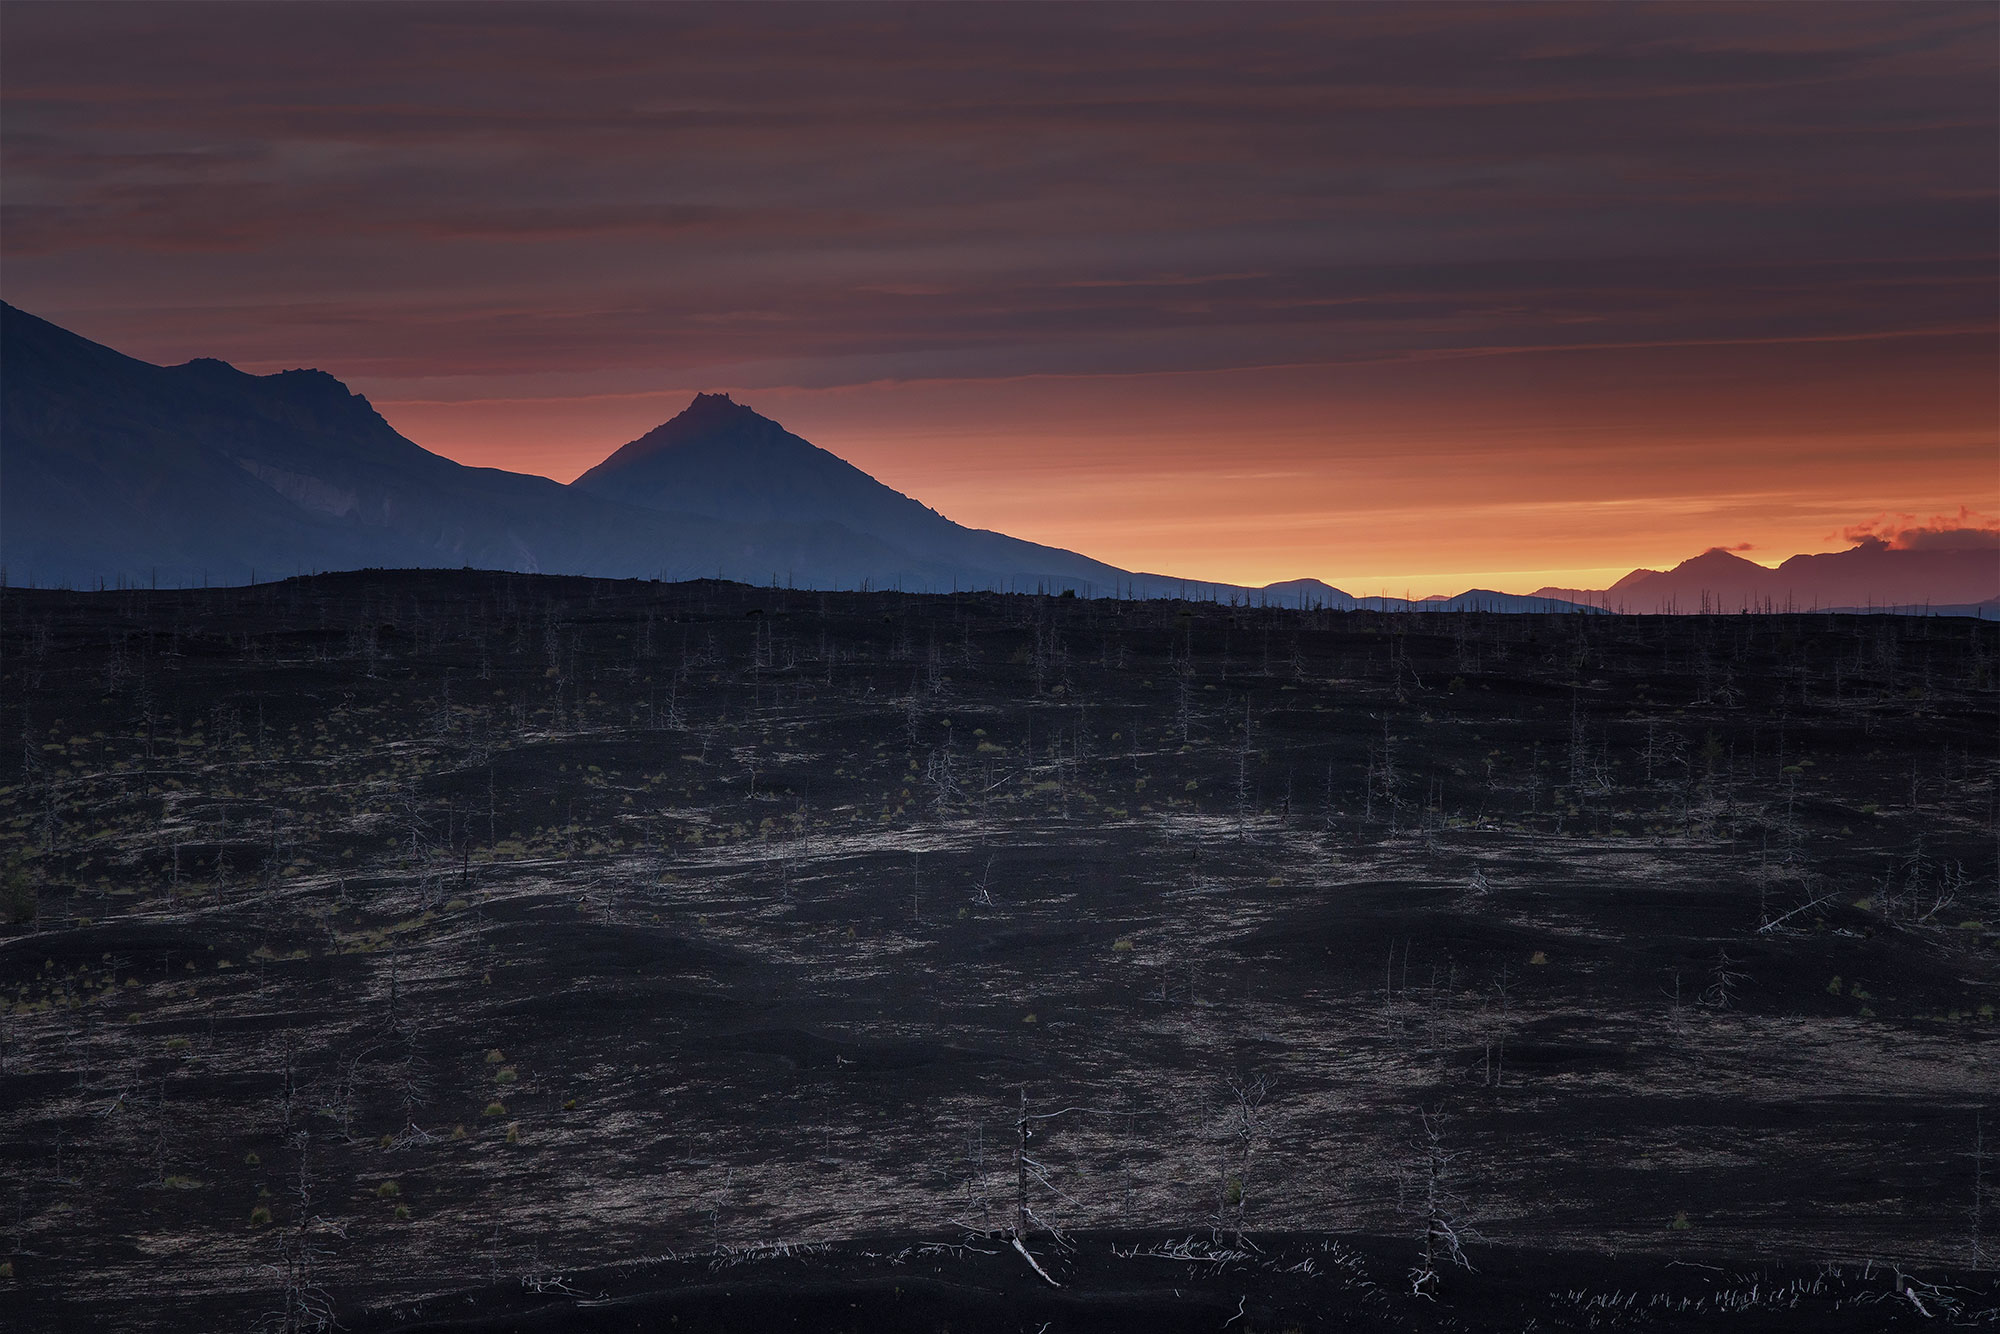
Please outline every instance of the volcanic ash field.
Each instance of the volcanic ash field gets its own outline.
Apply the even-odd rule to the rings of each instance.
[[[374,572],[196,593],[4,592],[0,724],[0,1324],[24,1329],[608,1329],[1872,1329],[1996,1318],[2000,886],[1994,840],[2000,626],[1951,617],[1395,615],[991,595],[841,594],[480,574]],[[1026,1181],[1027,1257],[1010,1243]]]

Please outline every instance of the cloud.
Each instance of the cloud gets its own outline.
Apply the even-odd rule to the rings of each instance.
[[[1833,536],[1858,546],[1884,550],[1924,551],[1969,550],[2000,550],[2000,519],[1973,511],[1962,505],[1956,515],[1936,515],[1921,521],[1914,514],[1879,515],[1872,519],[1845,528]]]

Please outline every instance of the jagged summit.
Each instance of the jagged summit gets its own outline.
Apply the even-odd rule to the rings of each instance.
[[[657,429],[655,433],[678,426],[683,430],[741,425],[760,422],[775,426],[775,422],[763,417],[748,406],[736,402],[728,392],[697,393],[685,410]]]
[[[939,520],[935,512],[723,393],[697,395],[683,412],[619,449],[571,483],[579,490],[657,510],[738,521],[835,522],[885,538],[905,537],[908,524]]]
[[[810,450],[812,445],[786,432],[784,427],[724,393],[698,393],[682,412],[618,450],[577,479],[576,485],[587,491],[644,459],[675,450],[779,445],[785,437]]]

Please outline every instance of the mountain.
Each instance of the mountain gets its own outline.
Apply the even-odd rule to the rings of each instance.
[[[956,572],[956,582],[965,587],[1072,588],[1085,594],[1173,595],[1187,582],[1162,575],[1137,574],[1064,550],[958,524],[723,394],[699,394],[682,413],[610,455],[570,484],[588,494],[665,513],[736,522],[837,523],[895,549]],[[1228,586],[1201,584],[1202,593]]]
[[[1546,587],[1534,595],[1560,598],[1617,611],[1640,613],[1765,610],[1935,610],[1974,615],[2000,597],[2000,548],[1972,545],[1927,549],[1905,549],[1878,538],[1866,538],[1845,551],[1795,555],[1773,569],[1717,548],[1682,562],[1670,570],[1636,569],[1603,591]]]
[[[895,562],[896,553],[803,527],[763,528],[666,519],[575,492],[547,479],[461,465],[416,447],[335,378],[309,369],[256,377],[209,358],[164,368],[121,355],[12,307],[0,305],[0,557],[14,582],[240,583],[261,575],[373,566],[486,568],[631,576],[769,573],[770,560],[825,560],[845,574]],[[748,546],[756,551],[755,565],[734,558]]]
[[[1258,600],[1265,605],[1305,609],[1352,610],[1357,602],[1352,596],[1315,578],[1302,578],[1269,584],[1257,590]]]
[[[327,569],[458,566],[623,577],[787,579],[805,587],[1007,587],[1108,593],[1140,582],[1125,571],[1064,551],[959,528],[723,397],[707,396],[647,440],[658,446],[709,433],[715,417],[758,423],[744,461],[769,469],[758,476],[721,454],[709,459],[708,490],[665,513],[655,492],[628,504],[611,478],[654,450],[619,451],[587,486],[460,464],[417,447],[332,376],[312,369],[256,377],[209,358],[166,368],[130,358],[0,302],[0,564],[15,583],[241,583],[260,576]],[[1156,595],[1166,590],[1157,576],[1143,585]]]
[[[1475,588],[1450,597],[1438,596],[1414,600],[1380,597],[1355,599],[1355,609],[1385,611],[1447,612],[1468,611],[1509,613],[1576,612],[1601,613],[1600,607],[1541,593],[1522,595]]]
[[[402,437],[362,397],[322,370],[291,370],[258,377],[206,357],[168,368],[131,358],[0,302],[0,578],[19,584],[225,584],[299,572],[377,567],[460,567],[637,578],[720,578],[821,588],[1072,590],[1085,596],[1184,597],[1333,610],[1641,611],[1758,608],[1918,608],[1981,603],[2000,594],[2000,553],[1989,550],[1904,550],[1872,538],[1846,552],[1796,557],[1774,571],[1718,549],[1667,571],[1637,570],[1606,591],[1545,588],[1526,596],[1475,590],[1447,599],[1356,598],[1316,579],[1285,580],[1259,589],[1124,570],[1070,551],[958,524],[723,394],[699,394],[684,412],[615,452],[572,483],[455,463]]]
[[[1543,594],[1519,595],[1475,588],[1453,596],[1438,595],[1417,599],[1378,596],[1357,598],[1316,579],[1306,578],[1271,584],[1254,591],[1253,600],[1265,605],[1312,609],[1387,611],[1474,611],[1516,613],[1541,612],[1600,611],[1598,607]]]

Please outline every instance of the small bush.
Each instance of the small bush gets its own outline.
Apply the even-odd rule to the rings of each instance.
[[[451,1138],[455,1140],[462,1140],[467,1138],[467,1133],[463,1124],[459,1124],[454,1127]]]
[[[378,1198],[389,1199],[400,1196],[400,1186],[397,1181],[389,1180],[379,1184],[375,1192]]]
[[[1112,948],[1114,952],[1130,952],[1135,948],[1132,940],[1128,938],[1118,938],[1113,943]]]
[[[397,1221],[406,1221],[411,1217],[409,1208],[405,1204],[398,1203],[395,1207],[394,1212],[394,1216]]]
[[[201,1184],[198,1180],[186,1175],[173,1174],[164,1177],[162,1183],[166,1188],[178,1190],[191,1190],[199,1188]]]
[[[517,1123],[510,1123],[507,1128],[505,1142],[511,1145],[520,1143],[520,1133]]]
[[[0,875],[0,913],[9,923],[23,925],[34,921],[38,913],[38,891],[29,873],[18,865],[10,865]]]
[[[507,1108],[502,1102],[496,1100],[489,1103],[485,1108],[483,1114],[488,1117],[506,1116]]]
[[[1669,1225],[1669,1230],[1680,1231],[1690,1230],[1690,1224],[1687,1211],[1677,1211]]]
[[[502,1084],[509,1084],[517,1081],[518,1077],[517,1073],[513,1067],[503,1067],[496,1072],[494,1077],[496,1082]]]
[[[244,1160],[246,1165],[254,1167],[261,1165],[261,1157],[254,1151],[246,1153]]]
[[[1546,965],[1548,962],[1545,952],[1537,950],[1533,952],[1529,962],[1532,965]]]
[[[506,1059],[500,1049],[490,1049],[485,1058],[485,1063],[492,1065],[499,1065],[504,1064]]]
[[[250,1226],[255,1227],[269,1226],[272,1222],[272,1215],[268,1207],[260,1205],[253,1208],[250,1217]]]

